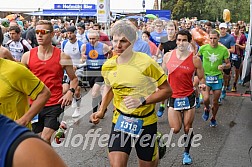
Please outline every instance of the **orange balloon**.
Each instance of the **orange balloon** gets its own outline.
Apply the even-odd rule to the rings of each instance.
[[[231,19],[231,15],[229,10],[228,9],[224,9],[223,14],[223,19],[226,23],[230,22]]]
[[[194,41],[200,46],[207,44],[211,43],[210,42],[209,36],[206,32],[201,29],[197,28],[195,28],[191,30],[191,33]]]

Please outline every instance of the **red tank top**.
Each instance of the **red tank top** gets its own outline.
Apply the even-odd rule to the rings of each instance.
[[[195,70],[195,68],[193,62],[193,53],[190,54],[185,60],[181,60],[177,58],[176,54],[176,50],[174,50],[173,52],[172,50],[171,56],[169,60],[166,65],[166,66],[168,70],[168,81],[173,91],[172,97],[175,98],[182,98],[190,95],[194,92],[193,83],[193,78]]]
[[[62,90],[63,70],[63,69],[60,63],[61,54],[61,50],[55,47],[54,46],[53,55],[47,60],[41,60],[39,59],[37,54],[38,50],[38,47],[37,47],[30,50],[30,56],[28,64],[29,68],[35,76],[36,76],[49,88],[51,92],[51,96],[49,100],[47,102],[45,106],[50,106],[62,103],[57,101],[61,98],[63,94]]]

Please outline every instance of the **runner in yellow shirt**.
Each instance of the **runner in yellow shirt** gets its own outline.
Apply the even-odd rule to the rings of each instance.
[[[118,54],[105,62],[102,68],[102,73],[105,83],[102,102],[98,112],[94,113],[90,116],[91,121],[95,124],[99,123],[99,120],[104,117],[105,110],[112,99],[114,97],[113,103],[116,108],[113,115],[111,135],[109,141],[109,158],[111,166],[127,167],[127,163],[132,147],[132,140],[138,139],[134,146],[138,156],[139,166],[150,167],[154,167],[158,165],[157,143],[155,143],[157,131],[157,117],[155,109],[155,104],[170,97],[172,93],[172,91],[167,81],[167,77],[161,67],[151,58],[147,54],[133,51],[132,50],[134,43],[137,38],[136,29],[132,23],[124,21],[119,21],[113,26],[112,31],[114,51]],[[145,144],[141,143],[141,138],[145,138]],[[157,87],[159,91],[155,91]],[[146,140],[146,136],[150,137]],[[124,139],[130,139],[125,141]]]
[[[4,115],[15,121],[19,124],[25,126],[31,127],[30,122],[37,113],[39,113],[40,109],[44,107],[44,105],[50,96],[50,92],[48,88],[35,76],[24,66],[15,62],[8,60],[0,58],[0,83],[1,87],[0,96],[0,114]],[[29,109],[28,99],[28,95],[31,99],[35,100],[32,106]]]

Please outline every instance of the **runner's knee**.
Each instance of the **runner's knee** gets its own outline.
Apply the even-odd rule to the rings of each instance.
[[[100,91],[92,91],[91,95],[93,99],[94,98],[95,98],[99,96],[100,95]]]
[[[191,124],[189,127],[189,125],[185,125],[184,128],[184,132],[187,134],[189,132],[190,128],[192,128]]]
[[[171,128],[173,129],[173,133],[176,134],[180,132],[181,127],[174,127],[176,128]]]

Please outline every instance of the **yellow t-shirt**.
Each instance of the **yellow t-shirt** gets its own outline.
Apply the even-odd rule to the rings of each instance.
[[[146,115],[155,109],[155,104],[144,105],[137,108],[132,109],[128,109],[123,102],[123,98],[127,96],[131,96],[135,98],[147,97],[156,91],[156,88],[162,84],[167,81],[167,77],[164,72],[162,68],[152,59],[150,57],[143,53],[138,52],[134,52],[132,57],[128,63],[117,65],[116,60],[118,56],[115,56],[107,60],[104,64],[102,68],[102,74],[104,78],[105,84],[110,85],[112,89],[114,96],[113,103],[115,107],[124,113],[127,114],[142,116]],[[143,120],[143,126],[149,125],[157,122],[156,111],[152,115],[144,118],[139,118]],[[120,115],[118,111],[115,111],[113,117],[113,123],[116,123],[119,115]]]
[[[4,115],[8,117],[13,120],[16,120],[22,117],[28,110],[29,109],[28,96],[33,100],[37,98],[38,94],[41,92],[44,87],[44,83],[42,82],[24,66],[15,62],[8,60],[0,58],[0,114]]]

